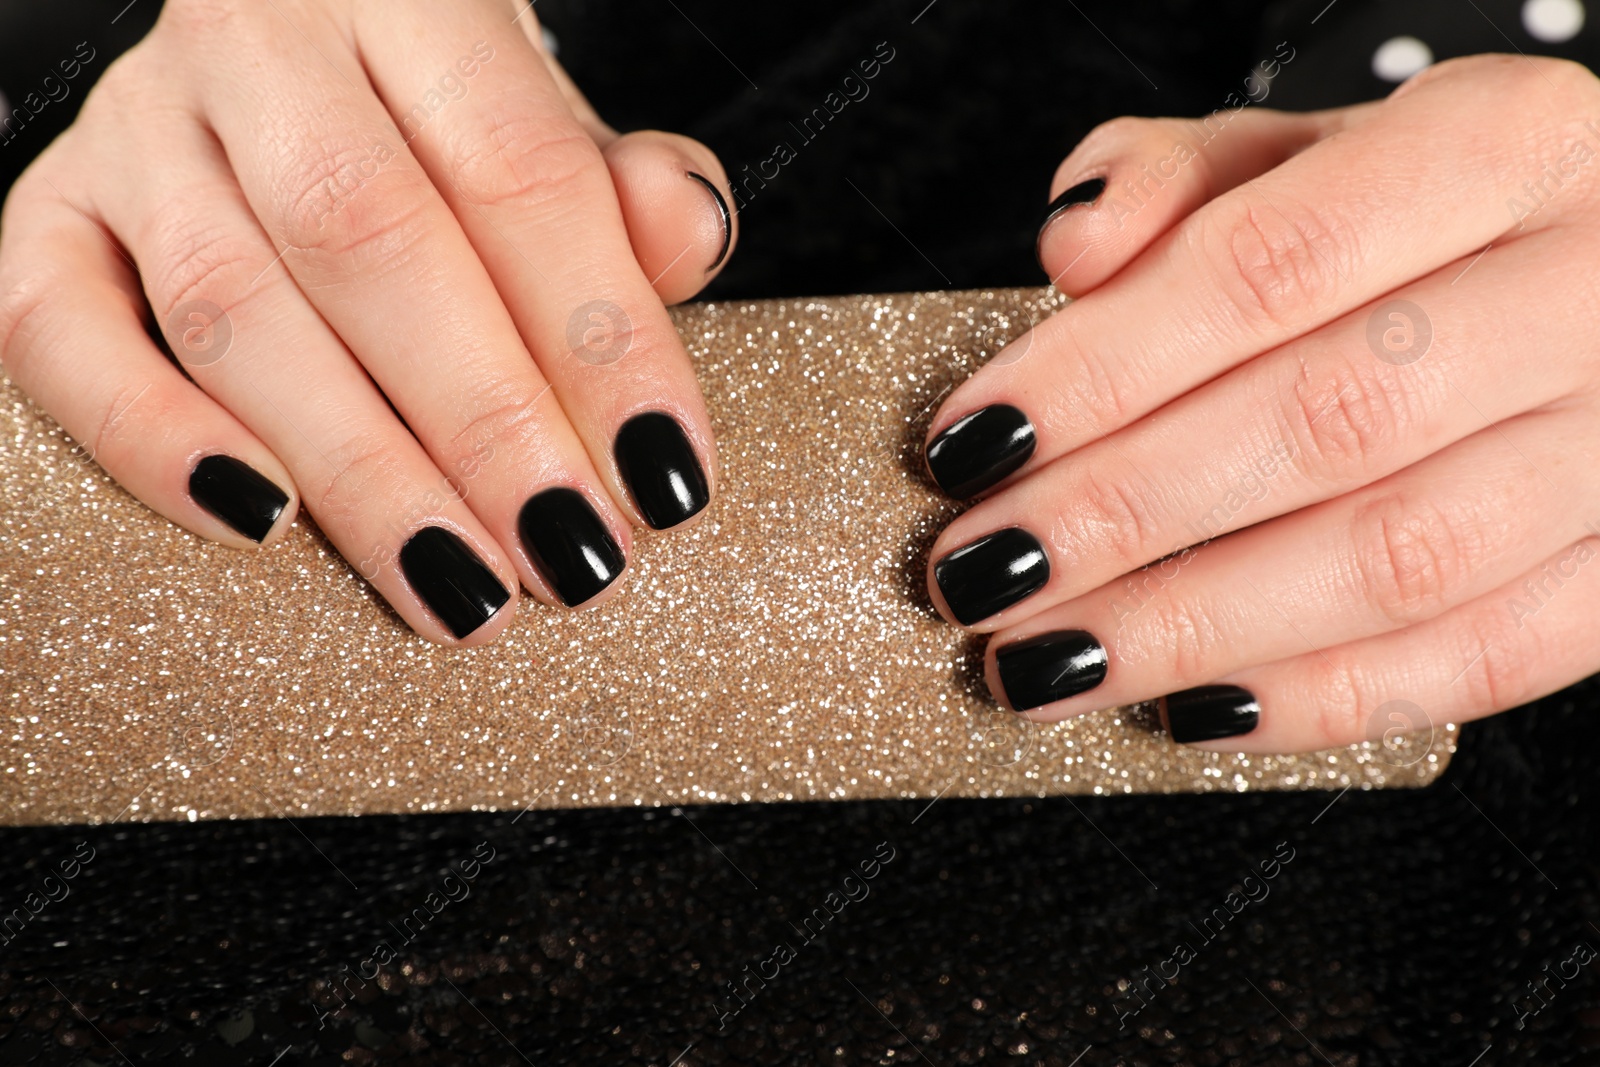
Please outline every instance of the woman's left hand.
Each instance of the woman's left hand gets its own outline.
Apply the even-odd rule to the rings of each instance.
[[[932,551],[929,584],[941,612],[977,632],[989,632],[988,682],[1002,702],[1041,721],[1157,697],[1176,740],[1257,753],[1312,750],[1490,714],[1557,690],[1600,668],[1600,454],[1600,80],[1571,62],[1484,55],[1431,67],[1380,103],[1302,116],[1250,108],[1197,120],[1117,120],[1095,130],[1060,166],[1039,255],[1054,283],[1079,299],[1006,348],[943,403],[926,446],[931,473],[955,497],[994,492],[950,525]]]

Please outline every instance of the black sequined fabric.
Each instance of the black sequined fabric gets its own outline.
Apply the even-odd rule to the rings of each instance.
[[[864,803],[3,830],[6,910],[84,841],[95,858],[0,951],[0,1063],[403,1064],[973,1064],[1471,1064],[1586,1064],[1600,1061],[1600,962],[1580,967],[1562,989],[1553,978],[1583,945],[1597,948],[1595,682],[1470,729],[1445,781],[1423,792]],[[381,942],[399,953],[370,983],[360,979]],[[1252,894],[1228,922],[1214,918],[1232,891]],[[1293,855],[1263,879],[1263,862]],[[1181,943],[1194,958],[1172,963]]]

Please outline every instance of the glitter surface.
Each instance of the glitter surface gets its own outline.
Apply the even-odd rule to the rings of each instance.
[[[523,599],[515,625],[494,645],[453,652],[415,637],[303,517],[285,543],[244,554],[206,543],[150,512],[115,485],[9,383],[0,380],[0,716],[0,822],[40,823],[822,799],[1416,786],[1433,780],[1455,749],[1454,727],[1424,738],[1284,758],[1207,753],[1172,745],[1147,708],[1113,709],[1044,728],[1018,720],[989,701],[980,677],[981,646],[937,617],[922,584],[928,546],[959,508],[937,495],[920,468],[920,441],[939,399],[1005,342],[1063,303],[1048,289],[701,304],[674,311],[707,393],[722,455],[718,497],[700,525],[679,535],[640,534],[625,591],[600,609],[575,614]]]

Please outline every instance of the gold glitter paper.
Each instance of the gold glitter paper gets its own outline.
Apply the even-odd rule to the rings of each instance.
[[[1276,759],[1208,753],[1172,745],[1147,709],[1111,709],[1047,728],[1027,725],[989,702],[979,675],[979,645],[936,617],[923,591],[927,546],[958,509],[934,491],[920,468],[920,441],[938,400],[1000,346],[1063,303],[1051,290],[995,291],[700,304],[673,313],[707,392],[721,451],[720,493],[700,525],[680,535],[640,535],[626,589],[601,609],[573,614],[524,599],[513,627],[494,645],[455,652],[416,638],[303,518],[284,544],[244,553],[205,543],[147,510],[115,485],[8,382],[0,383],[0,694],[0,822],[38,823],[751,801],[1416,786],[1434,779],[1455,747],[1453,727],[1426,738]]]

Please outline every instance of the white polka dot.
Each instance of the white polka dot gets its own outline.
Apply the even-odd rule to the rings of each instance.
[[[1383,80],[1396,83],[1401,82],[1432,64],[1433,56],[1428,46],[1417,38],[1409,36],[1399,36],[1384,42],[1373,55],[1372,68],[1375,75]]]
[[[559,50],[559,42],[555,34],[547,27],[541,27],[541,34],[543,46],[548,53],[553,56],[558,54]]]
[[[1523,25],[1531,36],[1544,43],[1558,43],[1570,40],[1578,34],[1585,22],[1585,10],[1581,0],[1527,0],[1521,11]]]

